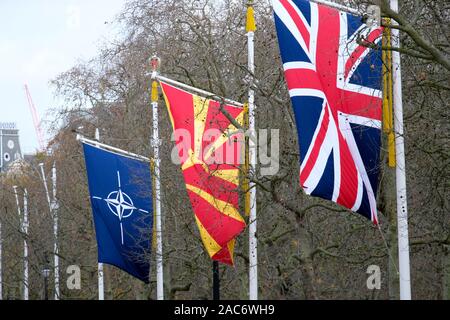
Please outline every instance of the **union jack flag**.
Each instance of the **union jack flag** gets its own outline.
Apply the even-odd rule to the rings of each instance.
[[[381,50],[370,49],[364,42],[378,46],[383,31],[381,27],[370,27],[364,24],[361,18],[326,6],[304,0],[274,0],[273,4],[275,21],[285,76],[294,110],[298,132],[298,138],[300,150],[300,184],[306,193],[333,201],[378,223],[376,201],[378,180],[382,107],[381,76]]]

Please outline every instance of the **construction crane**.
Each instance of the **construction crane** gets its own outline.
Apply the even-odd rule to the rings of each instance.
[[[35,106],[33,101],[27,84],[25,83],[24,85],[26,97],[28,102],[29,108],[32,115],[33,122],[38,142],[39,146],[39,151],[44,151],[45,148],[43,136],[40,124],[40,120]]]

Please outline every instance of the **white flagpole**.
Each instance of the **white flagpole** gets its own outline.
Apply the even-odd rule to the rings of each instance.
[[[46,178],[44,170],[44,163],[39,163],[40,168],[47,199],[49,207],[51,216],[52,214],[54,225],[53,223],[54,239],[54,254],[55,288],[55,300],[59,300],[59,262],[57,240],[57,222],[58,224],[57,215],[57,209],[56,211],[57,204],[55,200],[56,188],[56,169],[54,166],[52,170],[53,188],[54,198],[55,199],[51,200]],[[54,168],[54,173],[53,171]]]
[[[45,188],[46,196],[50,211],[52,208],[52,206],[51,201],[47,184],[47,182],[44,170],[44,165],[43,163],[39,163],[40,168],[43,180],[44,188]]]
[[[29,288],[28,273],[29,275],[28,269],[29,271],[28,262],[28,246],[27,242],[29,222],[28,219],[28,194],[26,189],[24,189],[23,210],[22,231],[24,235],[24,243],[23,241],[24,247],[24,300],[29,300]]]
[[[152,92],[152,110],[153,138],[151,142],[154,151],[154,155],[155,195],[155,205],[156,241],[157,245],[156,254],[157,287],[157,300],[164,300],[163,271],[162,239],[161,205],[160,175],[160,162],[159,149],[160,143],[159,135],[158,112],[158,105],[157,92]],[[152,91],[158,88],[153,89],[153,86],[156,81],[158,75],[157,70],[159,66],[159,59],[155,56],[151,58],[152,74],[151,73],[152,84]],[[155,93],[157,97],[154,97]]]
[[[99,262],[98,263],[98,300],[104,300],[104,268],[103,263]],[[100,129],[96,128],[95,133],[95,140],[99,142],[100,142],[100,137],[99,130]]]
[[[104,278],[103,263],[98,263],[98,300],[104,300]]]
[[[19,219],[21,219],[21,210],[19,202],[19,199],[17,191],[17,186],[13,186],[14,193],[15,197],[16,203]]]
[[[255,139],[249,139],[249,170],[252,174],[256,174],[256,160],[257,156],[256,151],[255,111],[254,96],[254,92],[253,88],[255,67],[254,62],[254,33],[256,29],[255,27],[252,1],[250,1],[247,10],[247,23],[246,23],[248,55],[248,70],[250,75],[249,80],[248,102],[249,122],[249,134],[254,135]],[[258,300],[258,273],[257,268],[258,264],[257,255],[257,242],[256,233],[257,229],[256,204],[256,186],[254,182],[250,181],[249,185],[250,199],[249,230],[249,300]]]
[[[394,122],[396,153],[396,178],[397,200],[397,217],[398,239],[399,266],[400,288],[400,300],[411,300],[410,268],[409,251],[408,220],[406,186],[406,173],[404,147],[403,114],[402,96],[401,75],[401,66],[400,53],[397,51],[392,51],[393,85],[393,98]],[[400,47],[399,29],[391,28],[392,40],[392,46],[398,48]],[[390,0],[390,6],[393,11],[398,12],[398,0]],[[398,23],[393,19],[394,26]]]
[[[14,193],[15,197],[18,215],[20,222],[20,231],[23,232],[24,232],[23,226],[23,222],[21,209],[18,195],[17,190],[17,186],[13,186]],[[24,280],[23,278],[24,283],[23,298],[25,300],[27,300],[28,292],[26,292],[27,288],[26,284],[25,286],[26,277],[26,273],[25,268],[24,268]],[[25,267],[25,255],[24,257],[24,267]],[[25,252],[25,247],[24,250]]]
[[[54,299],[58,301],[60,296],[59,279],[59,259],[58,236],[58,213],[59,205],[56,196],[57,191],[56,178],[57,178],[56,173],[56,166],[54,161],[52,169],[53,199],[52,212],[53,214],[54,228],[54,272],[55,290]]]

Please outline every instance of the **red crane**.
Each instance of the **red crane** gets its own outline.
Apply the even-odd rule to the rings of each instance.
[[[24,87],[26,96],[32,117],[39,146],[39,151],[43,151],[45,148],[43,136],[42,131],[40,125],[40,120],[35,106],[28,88],[28,86],[25,82]]]

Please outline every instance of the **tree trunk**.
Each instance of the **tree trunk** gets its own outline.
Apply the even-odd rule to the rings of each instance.
[[[142,282],[137,282],[134,287],[135,299],[138,300],[147,300],[149,295],[149,285],[146,284]]]
[[[380,205],[384,214],[386,215],[389,225],[387,239],[389,249],[388,256],[388,294],[390,300],[399,300],[399,285],[398,262],[398,244],[397,225],[396,202],[396,174],[395,169],[388,166],[387,152],[383,154],[381,159],[383,174],[380,187],[382,192],[380,201]],[[382,142],[383,146],[383,150],[387,150],[387,135],[384,133]]]
[[[315,273],[313,261],[312,256],[312,240],[310,235],[306,229],[298,221],[299,235],[299,239],[301,251],[300,260],[300,268],[303,276],[303,280],[305,299],[310,300],[314,300],[318,299],[317,294],[317,289],[315,281]]]

